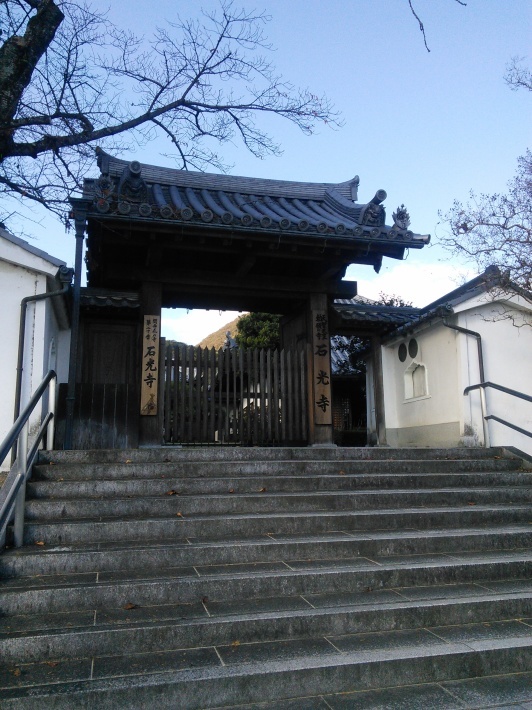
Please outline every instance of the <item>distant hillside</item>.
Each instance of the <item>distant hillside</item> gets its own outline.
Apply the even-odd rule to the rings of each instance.
[[[204,348],[206,347],[210,349],[214,347],[217,350],[221,349],[225,341],[227,331],[229,330],[233,338],[235,337],[237,330],[237,323],[240,316],[239,316],[202,340],[198,345]]]

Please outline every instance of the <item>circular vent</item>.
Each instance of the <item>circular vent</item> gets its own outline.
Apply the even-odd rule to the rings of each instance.
[[[118,212],[123,215],[126,215],[130,213],[131,209],[131,204],[127,202],[122,201],[118,203]]]
[[[143,217],[147,217],[151,215],[152,211],[152,210],[151,206],[147,203],[141,203],[139,206],[139,214]]]

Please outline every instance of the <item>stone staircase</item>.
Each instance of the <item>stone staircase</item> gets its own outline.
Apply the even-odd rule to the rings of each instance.
[[[532,708],[532,669],[531,492],[532,473],[521,470],[522,461],[501,450],[164,448],[129,451],[51,452],[42,456],[28,489],[25,547],[0,554],[0,708],[18,708],[258,708],[271,710],[368,709]]]

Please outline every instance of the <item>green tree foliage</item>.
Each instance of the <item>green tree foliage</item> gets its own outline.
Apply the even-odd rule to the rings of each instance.
[[[267,313],[250,313],[241,317],[238,321],[235,339],[239,347],[244,348],[259,348],[278,349],[280,346],[280,322],[281,316]]]

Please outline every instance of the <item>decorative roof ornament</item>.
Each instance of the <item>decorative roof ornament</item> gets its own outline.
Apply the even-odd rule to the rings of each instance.
[[[363,209],[360,215],[359,222],[361,224],[376,227],[384,226],[385,222],[385,210],[381,203],[386,199],[387,195],[386,191],[382,189],[379,189],[371,200]]]
[[[118,185],[118,195],[121,200],[131,200],[137,202],[147,202],[148,198],[148,191],[147,186],[141,174],[143,169],[138,161],[134,160],[124,167]]]
[[[397,208],[397,209],[392,215],[393,220],[396,227],[401,230],[405,230],[409,227],[411,222],[409,214],[404,204]]]
[[[350,181],[351,189],[351,197],[352,201],[356,203],[358,199],[358,188],[360,183],[360,179],[358,175],[354,175],[356,176]]]

